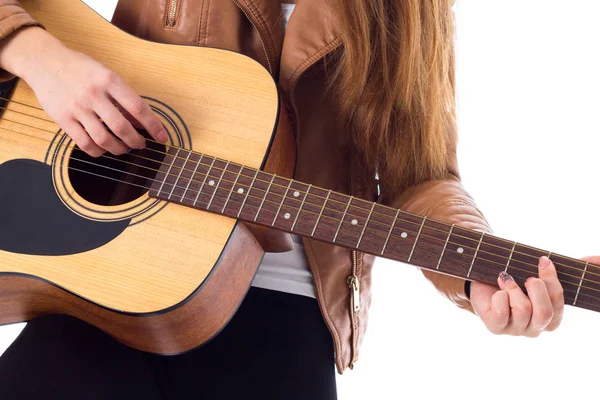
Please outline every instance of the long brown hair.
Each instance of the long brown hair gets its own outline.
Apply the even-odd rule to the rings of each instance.
[[[381,181],[387,190],[394,190],[406,185],[443,177],[447,174],[448,145],[455,142],[455,87],[453,33],[454,24],[451,7],[454,0],[328,0],[338,25],[337,29],[343,41],[343,47],[330,82],[336,91],[340,114],[344,119],[349,141],[363,156],[364,164],[371,172],[377,164]]]

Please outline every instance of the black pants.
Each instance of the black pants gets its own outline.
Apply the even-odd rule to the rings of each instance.
[[[145,400],[164,399],[224,400],[237,399],[336,400],[336,391],[332,340],[320,314],[317,303],[314,299],[256,288],[252,288],[234,317],[218,336],[203,346],[180,356],[157,356],[128,348],[97,329],[70,317],[60,316],[42,317],[29,323],[15,342],[0,359],[0,400],[46,400],[141,399]]]

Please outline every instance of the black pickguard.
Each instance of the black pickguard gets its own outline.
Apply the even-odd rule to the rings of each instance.
[[[53,187],[51,166],[32,160],[20,159],[6,162],[0,166],[0,250],[16,253],[32,255],[69,255],[85,252],[102,246],[119,236],[129,226],[130,220],[125,220],[114,222],[98,222],[89,220],[74,213],[63,204]]]

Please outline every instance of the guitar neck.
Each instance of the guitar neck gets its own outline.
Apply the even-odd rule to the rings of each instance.
[[[548,256],[554,263],[564,290],[566,304],[600,312],[600,267],[589,263],[490,235],[434,220],[350,196],[331,191],[183,149],[170,148],[151,188],[149,196],[207,211],[348,248],[460,278],[497,285],[498,274],[503,271],[510,274],[522,288],[527,277],[536,276],[539,257]]]

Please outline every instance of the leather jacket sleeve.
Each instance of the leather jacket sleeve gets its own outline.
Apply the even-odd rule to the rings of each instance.
[[[409,187],[397,198],[393,200],[392,207],[437,220],[458,225],[466,228],[483,232],[491,233],[491,228],[483,215],[477,207],[474,201],[464,188],[456,175],[452,174],[446,179],[429,181]],[[465,280],[425,270],[421,270],[426,278],[431,281],[438,291],[462,309],[473,311],[471,304],[465,292]]]
[[[34,19],[21,5],[19,1],[15,0],[0,0],[0,40],[5,38],[18,29],[25,26],[35,26],[33,25],[41,26],[41,24]]]

